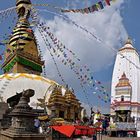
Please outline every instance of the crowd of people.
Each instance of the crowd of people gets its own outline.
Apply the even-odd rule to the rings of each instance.
[[[94,127],[96,128],[100,128],[101,131],[103,135],[107,135],[107,129],[109,126],[109,118],[103,115],[102,116],[99,110],[96,111],[98,112],[94,112],[91,108],[91,113],[90,117],[87,117],[85,116],[81,119],[76,118],[76,119],[71,122],[73,125],[88,126]],[[39,133],[46,134],[50,134],[51,130],[50,127],[51,123],[50,123],[51,121],[47,119],[48,120],[41,120],[38,118],[37,117],[34,121],[34,125],[37,132]],[[93,140],[96,140],[95,136],[93,136]]]
[[[91,107],[91,113],[90,117],[83,117],[83,119],[82,120],[78,119],[75,121],[76,124],[81,125],[91,126],[97,128],[101,128],[102,129],[102,133],[103,135],[107,135],[107,129],[109,126],[109,120],[110,122],[109,117],[102,115],[98,109],[97,112],[94,112]]]

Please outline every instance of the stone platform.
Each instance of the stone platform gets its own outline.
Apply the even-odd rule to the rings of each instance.
[[[6,131],[4,132],[5,131],[1,132],[0,140],[47,140],[44,135],[38,134],[19,134],[7,133]]]
[[[112,137],[104,136],[103,135],[102,140],[140,140],[140,136],[139,138],[135,137],[134,138],[124,137],[125,138],[121,137],[122,138],[118,137]],[[102,139],[98,139],[96,140],[100,140]]]

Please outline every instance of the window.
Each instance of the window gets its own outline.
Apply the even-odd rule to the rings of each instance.
[[[64,118],[64,111],[59,111],[59,116],[60,118]]]
[[[124,101],[124,96],[121,96],[121,101]]]

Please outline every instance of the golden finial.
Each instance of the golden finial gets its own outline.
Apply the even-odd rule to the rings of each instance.
[[[28,19],[30,15],[31,3],[31,1],[29,0],[16,0],[16,7],[18,8],[16,8],[19,19]]]
[[[27,4],[31,4],[31,1],[29,0],[16,0],[16,6],[20,4],[24,4],[22,3]]]
[[[129,36],[127,40],[125,43],[126,44],[131,44],[132,46],[132,40]]]

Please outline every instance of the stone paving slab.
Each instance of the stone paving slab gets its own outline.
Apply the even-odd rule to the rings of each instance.
[[[103,135],[102,140],[140,140],[140,136],[139,138],[133,138],[123,137],[125,138],[113,137],[104,136]],[[102,139],[98,139],[96,140],[100,140]]]

